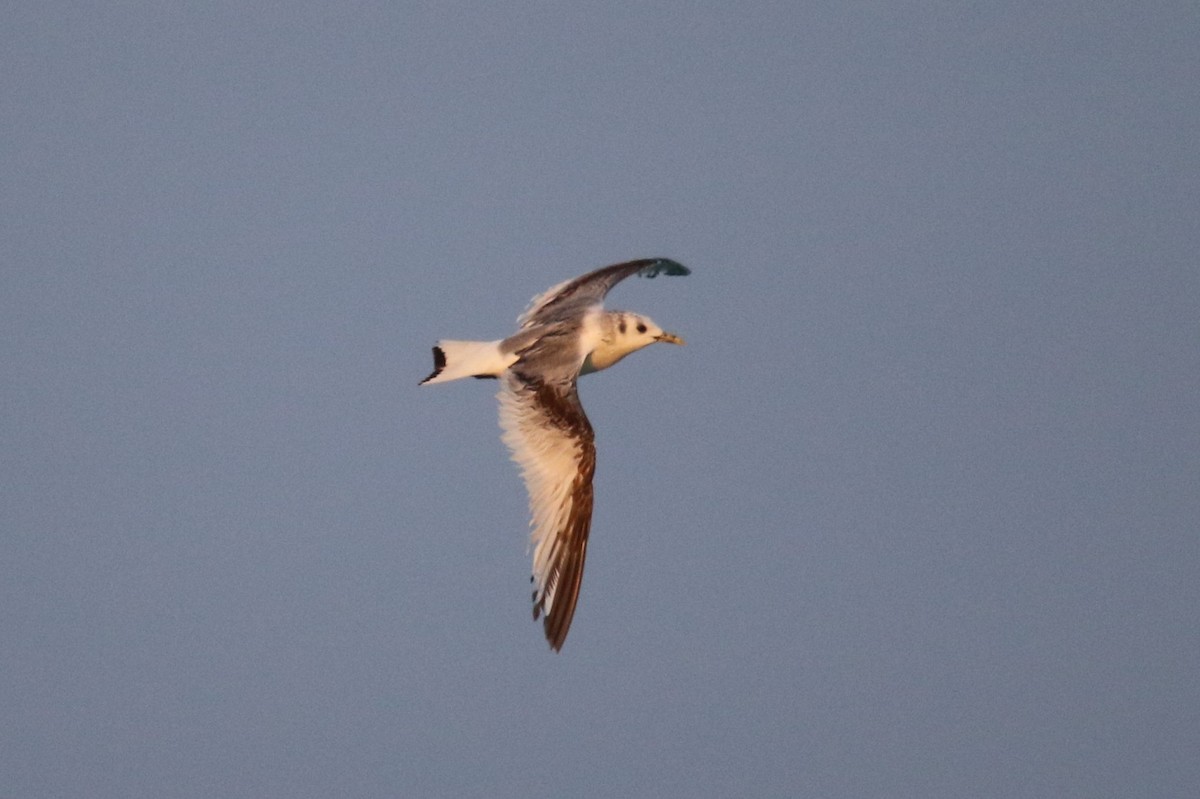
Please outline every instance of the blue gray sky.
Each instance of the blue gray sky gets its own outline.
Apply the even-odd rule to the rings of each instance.
[[[0,37],[0,769],[0,797],[120,797],[1192,797],[1200,778],[1200,11],[1194,2],[884,3],[43,3],[9,4]],[[581,603],[564,652],[552,655],[529,615],[526,496],[499,438],[492,382],[418,387],[436,338],[500,338],[532,295],[591,268],[647,255],[673,257],[694,269],[691,277],[623,282],[609,305],[645,313],[689,340],[686,348],[652,347],[580,386],[598,436],[597,504]]]

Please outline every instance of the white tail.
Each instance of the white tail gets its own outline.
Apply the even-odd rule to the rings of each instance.
[[[468,341],[442,340],[433,348],[434,370],[421,384],[439,383],[467,377],[496,378],[518,358],[514,353],[504,354],[501,350],[501,341]]]

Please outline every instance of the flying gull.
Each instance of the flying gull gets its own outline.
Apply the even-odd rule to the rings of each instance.
[[[576,608],[584,566],[593,505],[594,433],[577,395],[577,377],[608,368],[631,353],[656,342],[683,344],[681,337],[665,332],[648,317],[628,312],[603,310],[603,299],[618,282],[634,274],[644,277],[689,275],[689,269],[671,259],[660,258],[637,260],[605,267],[557,285],[533,299],[528,309],[518,318],[519,331],[505,339],[490,342],[441,340],[433,348],[434,370],[421,385],[466,378],[498,378],[501,436],[522,472],[530,500],[533,561],[533,619],[544,617],[544,631],[551,648],[557,652],[563,645]]]

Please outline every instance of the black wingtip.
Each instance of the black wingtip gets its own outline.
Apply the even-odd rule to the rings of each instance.
[[[433,372],[419,383],[421,386],[439,375],[446,365],[446,359],[445,354],[439,346],[434,346],[432,349],[434,360],[434,368]]]
[[[652,278],[660,274],[664,274],[668,276],[685,276],[691,273],[690,269],[678,262],[668,258],[655,258],[650,261],[651,265],[643,269],[640,273],[643,277]]]

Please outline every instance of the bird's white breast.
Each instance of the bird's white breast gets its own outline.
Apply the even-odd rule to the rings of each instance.
[[[585,359],[598,347],[602,346],[604,333],[603,322],[603,313],[599,308],[586,312],[581,320],[579,343],[579,354],[581,359]]]

